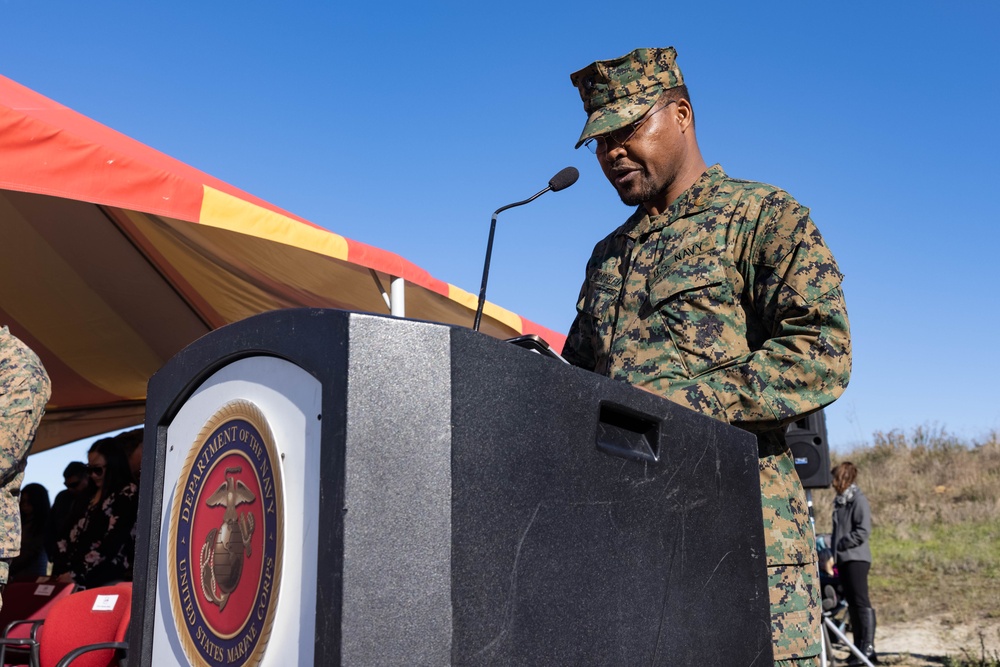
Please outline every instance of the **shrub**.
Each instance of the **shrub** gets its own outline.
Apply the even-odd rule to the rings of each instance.
[[[945,613],[960,621],[987,617],[996,611],[1000,585],[1000,469],[1000,434],[993,432],[979,442],[966,443],[938,428],[921,427],[908,434],[898,431],[875,434],[873,443],[846,453],[832,453],[834,464],[851,459],[859,468],[858,483],[870,501],[873,518],[871,586],[872,601],[885,621],[910,621],[930,613]],[[813,491],[817,533],[828,533],[831,529],[831,511],[835,493],[831,488]]]

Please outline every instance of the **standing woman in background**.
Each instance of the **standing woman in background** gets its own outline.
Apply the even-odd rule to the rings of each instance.
[[[136,522],[138,498],[137,488],[133,481],[126,456],[113,437],[97,440],[88,452],[88,469],[91,482],[92,495],[83,515],[71,529],[68,537],[57,541],[58,552],[53,565],[53,575],[58,575],[61,581],[72,582],[88,588],[116,583],[130,579],[135,547],[134,527]]]
[[[850,462],[844,462],[833,468],[833,485],[837,495],[834,501],[831,540],[845,597],[848,604],[855,646],[873,663],[878,662],[874,644],[876,623],[875,612],[869,600],[868,577],[872,559],[869,541],[871,533],[871,509],[867,499],[855,482],[858,472],[856,466]],[[861,661],[853,656],[848,665],[863,665]]]

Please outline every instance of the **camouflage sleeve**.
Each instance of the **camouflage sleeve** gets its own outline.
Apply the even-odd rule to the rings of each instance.
[[[562,352],[563,358],[571,364],[595,372],[597,365],[598,332],[599,318],[606,308],[611,297],[610,293],[606,294],[601,285],[592,282],[595,271],[613,250],[609,245],[614,233],[596,244],[585,270],[585,278],[580,290],[577,302],[577,315],[570,328]]]
[[[19,491],[22,480],[26,457],[51,391],[50,381],[37,355],[11,334],[4,325],[0,330],[0,527],[0,558],[14,557],[20,549],[20,529]],[[0,583],[6,582],[7,566],[5,561],[0,571]]]
[[[592,318],[580,310],[578,305],[578,313],[570,329],[562,351],[563,358],[572,365],[593,371],[596,364],[593,340],[595,333],[594,322]],[[582,303],[586,289],[586,284],[581,291],[581,296],[578,303]]]
[[[734,361],[688,381],[674,384],[664,395],[670,399],[752,431],[771,430],[785,425],[795,418],[832,403],[846,388],[851,370],[851,346],[848,319],[841,285],[842,277],[834,259],[804,207],[780,191],[762,203],[760,224],[744,274],[747,278],[748,324],[762,331],[763,345]]]
[[[31,373],[21,372],[9,377],[5,377],[2,383],[3,387],[0,391],[0,477],[5,483],[8,476],[19,470],[30,446],[34,430],[40,417],[40,408],[48,398],[47,384],[43,386],[33,381],[37,377]]]
[[[51,384],[43,366],[35,353],[8,332],[5,326],[0,331],[0,346],[4,351],[0,363],[0,484],[6,484],[10,477],[19,473],[38,424],[51,393]]]

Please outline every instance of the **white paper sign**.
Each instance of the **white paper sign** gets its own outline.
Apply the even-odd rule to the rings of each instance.
[[[36,588],[33,595],[40,596],[51,596],[55,589],[55,586],[51,584],[39,584]]]
[[[92,609],[94,611],[112,611],[115,607],[118,597],[117,593],[112,595],[98,595],[95,599]]]

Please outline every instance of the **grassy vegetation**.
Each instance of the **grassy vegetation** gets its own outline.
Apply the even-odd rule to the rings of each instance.
[[[989,656],[984,651],[981,656],[975,657],[969,654],[959,657],[950,657],[946,658],[944,663],[945,667],[1000,667],[1000,657],[994,653],[993,656]]]
[[[874,444],[847,453],[833,454],[834,463],[850,459],[859,469],[859,484],[871,502],[873,516],[871,598],[883,621],[907,621],[938,613],[958,624],[1000,617],[1000,434],[994,432],[981,442],[964,443],[941,430],[919,429],[907,435],[896,431],[876,434]],[[813,490],[817,532],[826,534],[831,528],[832,488]]]
[[[980,633],[980,645],[978,651],[963,650],[961,656],[949,656],[944,659],[944,667],[1000,667],[1000,653],[995,651],[991,651],[986,648],[983,636]]]

